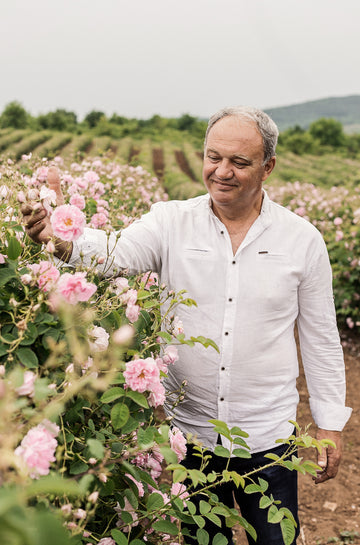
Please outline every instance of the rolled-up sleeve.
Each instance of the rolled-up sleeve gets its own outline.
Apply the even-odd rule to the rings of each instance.
[[[156,203],[152,207],[150,212],[144,215],[122,231],[117,233],[113,232],[109,234],[102,230],[85,228],[83,235],[73,243],[73,252],[68,264],[75,267],[81,264],[86,267],[94,266],[98,272],[110,276],[126,270],[128,274],[134,274],[150,270],[156,272],[160,272],[161,266],[162,242],[164,235],[163,217],[161,203]]]

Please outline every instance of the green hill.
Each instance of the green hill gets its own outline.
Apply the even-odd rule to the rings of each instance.
[[[312,122],[322,117],[329,118],[334,118],[342,123],[346,132],[360,132],[360,95],[353,95],[342,97],[333,97],[281,107],[268,108],[265,111],[272,117],[279,127],[280,131],[298,125],[306,130]]]

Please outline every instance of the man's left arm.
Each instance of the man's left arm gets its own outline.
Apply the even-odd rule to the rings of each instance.
[[[310,406],[313,418],[318,428],[317,439],[329,439],[335,443],[336,448],[330,445],[318,454],[318,463],[322,470],[315,479],[315,483],[321,483],[336,476],[341,458],[341,432],[351,414],[351,409],[345,406],[346,387],[345,382],[345,368],[342,349],[336,322],[336,316],[333,298],[332,285],[332,272],[324,241],[319,237],[305,276],[299,288],[299,304],[298,327],[301,353],[310,397]]]

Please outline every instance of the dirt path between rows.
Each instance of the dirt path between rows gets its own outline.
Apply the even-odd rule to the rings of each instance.
[[[179,167],[192,181],[197,182],[196,176],[195,175],[191,168],[183,151],[179,150],[175,150],[175,157]]]

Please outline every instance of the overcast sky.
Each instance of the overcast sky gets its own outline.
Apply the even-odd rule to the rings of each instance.
[[[93,108],[110,115],[114,112],[129,117],[148,118],[157,113],[167,117],[188,113],[205,118],[223,106],[245,104],[264,108],[297,103],[332,96],[360,95],[360,0],[100,0],[0,0],[0,112],[11,100],[18,100],[34,115],[60,108],[76,111],[80,119]]]

